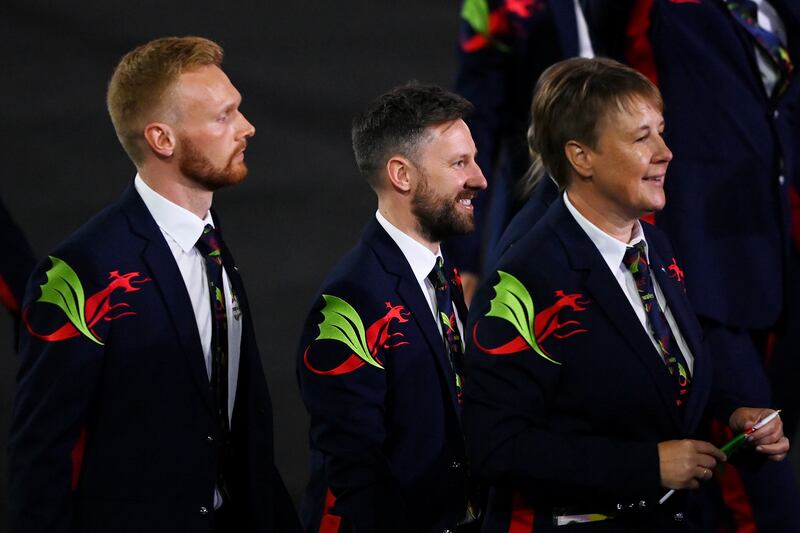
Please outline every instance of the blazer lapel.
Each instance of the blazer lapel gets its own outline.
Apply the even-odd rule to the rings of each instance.
[[[574,3],[570,1],[556,1],[547,3],[551,10],[557,31],[562,57],[565,58],[577,56],[579,52],[579,47],[576,16]]]
[[[435,359],[440,372],[440,378],[445,384],[449,392],[450,399],[454,409],[458,412],[458,406],[455,387],[455,376],[448,357],[443,339],[432,314],[427,300],[423,294],[409,264],[398,247],[374,218],[367,227],[364,234],[363,239],[375,252],[386,271],[397,278],[396,291],[407,308],[412,311],[412,317],[423,335]]]
[[[675,389],[673,380],[655,348],[647,332],[641,326],[639,320],[627,299],[592,241],[583,231],[566,208],[562,198],[550,208],[555,210],[555,218],[549,218],[551,227],[561,240],[569,257],[573,269],[586,272],[585,281],[590,296],[616,328],[617,334],[627,342],[642,364],[648,371],[676,427],[682,428],[681,414],[675,404]]]
[[[654,246],[650,246],[648,251],[652,272],[663,294],[681,333],[694,358],[691,389],[685,411],[683,424],[687,432],[691,433],[699,421],[708,396],[710,391],[710,369],[708,365],[708,360],[703,351],[701,332],[697,326],[693,311],[689,305],[688,300],[677,283],[667,275],[664,262]]]
[[[121,201],[122,207],[128,218],[133,232],[147,241],[141,255],[151,272],[153,280],[163,299],[163,303],[169,314],[177,337],[181,344],[186,361],[200,394],[211,410],[213,404],[209,388],[209,381],[193,308],[182,277],[172,254],[160,230],[132,185],[125,192]]]

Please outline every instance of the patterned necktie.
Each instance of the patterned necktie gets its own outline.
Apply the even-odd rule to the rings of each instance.
[[[445,345],[455,376],[456,392],[458,403],[462,404],[462,384],[464,349],[462,338],[455,315],[453,304],[453,293],[458,291],[451,291],[451,284],[456,283],[445,276],[443,257],[439,257],[428,277],[435,290],[437,309],[437,316],[440,322],[444,336]],[[460,315],[461,320],[466,319],[465,315]],[[459,314],[462,308],[459,304]]]
[[[794,68],[793,64],[788,51],[776,34],[759,26],[757,19],[758,7],[752,0],[728,0],[727,7],[738,23],[750,33],[758,45],[768,56],[778,69],[780,73],[780,78],[775,87],[774,94],[777,98],[783,93],[790,83]]]
[[[212,392],[217,410],[217,416],[220,429],[222,458],[219,470],[218,486],[224,501],[229,497],[224,476],[225,466],[227,462],[230,445],[230,425],[228,415],[228,338],[225,293],[223,283],[223,269],[221,251],[222,240],[215,228],[207,224],[195,246],[203,256],[205,260],[212,315],[211,366],[211,376],[210,383]]]
[[[686,368],[686,361],[677,344],[665,316],[656,299],[652,278],[644,249],[645,245],[643,240],[633,246],[627,248],[622,262],[632,273],[650,325],[652,333],[659,347],[664,362],[670,373],[675,379],[677,386],[676,406],[680,407],[685,403],[690,385],[690,378]]]

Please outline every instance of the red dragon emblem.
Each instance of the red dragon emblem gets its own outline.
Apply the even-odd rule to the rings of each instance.
[[[411,313],[401,305],[392,305],[390,301],[385,302],[386,314],[374,322],[365,331],[363,338],[359,331],[364,331],[360,317],[350,305],[342,299],[328,295],[323,295],[326,304],[322,312],[324,318],[319,327],[320,333],[316,340],[336,340],[344,343],[353,350],[344,362],[329,370],[320,370],[314,367],[309,360],[310,344],[303,353],[304,364],[309,371],[321,375],[339,375],[352,372],[367,364],[383,369],[383,363],[376,358],[379,349],[392,349],[410,343],[401,339],[405,335],[401,332],[390,332],[391,323],[400,324],[408,322]]]
[[[508,342],[496,347],[482,346],[478,339],[478,326],[483,321],[478,321],[473,328],[473,341],[480,350],[491,355],[507,355],[532,349],[542,357],[553,363],[558,364],[543,347],[542,343],[551,338],[564,339],[589,330],[581,328],[581,323],[573,319],[565,320],[562,315],[567,312],[582,312],[591,301],[578,293],[568,294],[561,290],[554,291],[555,303],[534,315],[532,299],[523,284],[515,277],[505,272],[498,271],[499,281],[495,286],[496,297],[491,301],[489,310],[484,317],[495,317],[510,322],[518,332],[517,336]]]
[[[584,299],[580,293],[566,294],[561,290],[556,290],[555,295],[557,299],[554,304],[535,315],[534,320],[534,338],[544,352],[548,353],[542,346],[543,342],[552,336],[558,339],[564,339],[588,330],[579,328],[580,322],[576,320],[569,320],[561,321],[559,317],[560,313],[565,310],[582,311],[586,309],[585,305],[589,303],[589,299]],[[481,346],[475,335],[474,339],[477,347],[486,353],[494,355],[505,355],[530,349],[529,345],[521,335],[511,341],[496,348],[488,348]]]
[[[25,309],[23,320],[29,333],[36,338],[50,342],[67,340],[82,335],[99,344],[104,344],[93,328],[102,320],[107,322],[135,314],[126,302],[111,303],[111,296],[116,291],[121,290],[125,293],[137,292],[141,288],[136,286],[151,281],[150,278],[143,277],[138,271],[121,274],[116,270],[109,272],[109,283],[106,287],[83,300],[84,294],[82,286],[75,272],[64,262],[56,258],[51,258],[53,266],[47,273],[48,281],[41,286],[42,294],[37,302],[51,303],[60,307],[65,313],[67,320],[65,324],[49,334],[42,334],[35,331],[27,318],[30,308]]]
[[[684,273],[677,264],[675,258],[672,258],[672,263],[666,268],[669,272],[669,276],[677,281],[682,284],[684,280]]]

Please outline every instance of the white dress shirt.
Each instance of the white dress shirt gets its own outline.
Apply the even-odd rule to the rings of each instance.
[[[779,15],[773,6],[766,0],[753,0],[757,6],[757,24],[763,29],[776,35],[782,43],[786,46],[787,38],[785,27]],[[776,84],[780,78],[780,71],[769,56],[760,46],[756,45],[756,57],[762,80],[768,95],[771,95]]]
[[[216,227],[209,211],[202,220],[191,212],[166,199],[148,186],[137,173],[134,183],[135,188],[159,227],[174,257],[186,287],[193,309],[203,352],[207,374],[211,379],[211,363],[212,313],[205,262],[205,259],[195,246],[206,224]],[[238,303],[223,264],[223,280],[227,314],[228,336],[228,417],[231,422],[236,391],[239,366],[242,329],[241,314]],[[214,509],[219,508],[222,504],[222,499],[217,489],[214,491]]]
[[[440,334],[444,337],[441,321],[438,317],[435,290],[432,284],[427,277],[433,269],[438,259],[441,255],[441,250],[434,254],[425,246],[400,230],[388,221],[378,210],[375,215],[378,222],[397,245],[408,262],[423,294],[424,294]],[[459,329],[463,333],[463,325],[454,304],[454,311]]]
[[[595,54],[594,54],[586,20],[584,14],[580,5],[579,0],[574,0],[574,6],[576,18],[576,27],[578,39],[579,52],[577,56],[585,58],[593,58]]]
[[[640,223],[636,221],[630,242],[626,244],[607,234],[583,216],[569,200],[568,195],[564,192],[563,199],[569,212],[594,244],[604,260],[632,307],[642,326],[647,333],[659,357],[661,357],[661,352],[648,324],[648,318],[642,302],[632,273],[623,263],[623,258],[628,247],[643,241],[645,248],[645,253],[649,260],[648,248]],[[651,275],[657,302],[664,314],[674,338],[687,363],[687,369],[691,376],[693,369],[694,358],[678,326],[655,277]]]

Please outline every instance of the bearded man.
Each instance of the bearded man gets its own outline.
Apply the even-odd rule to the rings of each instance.
[[[469,506],[460,413],[463,334],[466,312],[457,271],[442,256],[439,242],[448,237],[473,230],[473,199],[487,184],[476,162],[476,148],[463,118],[473,107],[465,100],[434,86],[411,85],[397,88],[375,99],[353,123],[352,140],[358,168],[378,197],[378,209],[355,248],[345,256],[323,284],[305,323],[299,346],[297,368],[303,399],[311,417],[311,476],[301,514],[306,531],[361,531],[402,532],[452,531],[471,520],[474,509]]]
[[[234,261],[222,239],[217,216],[210,209],[214,190],[243,181],[247,173],[243,152],[255,131],[240,111],[241,96],[220,68],[223,52],[218,45],[200,37],[156,39],[123,56],[109,83],[107,105],[119,140],[139,172],[120,200],[90,221],[57,248],[33,273],[24,302],[20,373],[9,446],[11,531],[20,533],[112,531],[117,532],[288,532],[300,529],[291,501],[274,465],[272,411],[245,292]]]

